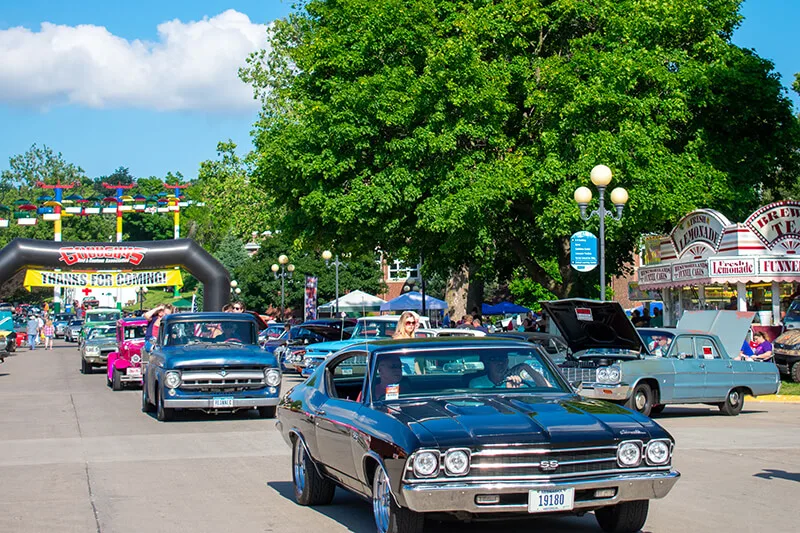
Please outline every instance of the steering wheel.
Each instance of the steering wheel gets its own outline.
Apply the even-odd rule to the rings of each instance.
[[[530,365],[527,363],[520,363],[507,370],[505,383],[515,383],[507,378],[513,375],[519,376],[522,381],[522,383],[529,387],[549,387],[550,385],[544,377]]]
[[[224,343],[231,342],[243,343],[243,341],[241,339],[233,337],[230,337],[223,340]]]

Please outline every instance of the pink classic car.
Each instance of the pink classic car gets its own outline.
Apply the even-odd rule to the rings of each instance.
[[[117,321],[117,351],[109,353],[107,361],[107,375],[108,383],[114,391],[122,390],[126,383],[134,382],[139,387],[142,382],[142,368],[141,351],[145,341],[145,335],[147,320],[140,318],[126,318]]]

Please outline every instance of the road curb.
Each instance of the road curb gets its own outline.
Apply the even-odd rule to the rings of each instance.
[[[746,399],[753,402],[778,403],[800,403],[800,395],[765,395],[760,397],[747,396]]]

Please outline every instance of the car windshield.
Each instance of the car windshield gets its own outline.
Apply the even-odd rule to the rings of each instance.
[[[371,381],[372,398],[376,401],[425,396],[448,396],[485,393],[534,393],[569,392],[568,388],[557,376],[543,353],[535,347],[528,348],[508,347],[452,347],[445,349],[413,349],[413,354],[406,350],[387,350],[379,352],[375,357],[375,365],[370,377]]]
[[[121,313],[118,311],[109,311],[107,312],[87,313],[86,318],[86,322],[107,322],[119,320],[121,317]]]
[[[281,323],[281,325],[271,325],[266,328],[265,332],[266,336],[270,339],[277,339],[284,333],[284,327]]]
[[[289,336],[291,341],[308,341],[309,344],[314,343],[319,343],[329,341],[336,341],[341,340],[342,333],[341,330],[316,328],[312,331],[301,326],[296,326],[291,328]]]
[[[110,328],[92,328],[89,332],[88,339],[93,340],[91,339],[108,338],[112,338],[116,337],[116,330],[115,326]]]
[[[365,337],[380,338],[384,337],[387,338],[392,336],[395,332],[398,320],[379,320],[361,319],[357,322],[351,338]]]
[[[168,346],[183,345],[200,343],[213,344],[231,343],[236,344],[257,344],[257,337],[256,326],[254,322],[240,320],[218,321],[183,321],[170,323],[165,331],[164,344]]]
[[[800,299],[794,299],[791,303],[786,313],[785,318],[796,321],[800,320]]]
[[[144,338],[146,331],[146,325],[140,325],[136,326],[126,326],[124,330],[124,338],[129,339]]]
[[[674,334],[675,333],[657,330],[639,330],[640,335],[651,354],[657,356],[665,356],[675,336]]]
[[[74,320],[69,323],[70,326],[80,326],[83,324],[83,320]]]

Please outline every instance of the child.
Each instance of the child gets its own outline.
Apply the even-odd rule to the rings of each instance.
[[[53,341],[55,330],[53,323],[51,319],[47,319],[46,323],[43,329],[43,333],[45,338],[45,350],[53,350]]]

